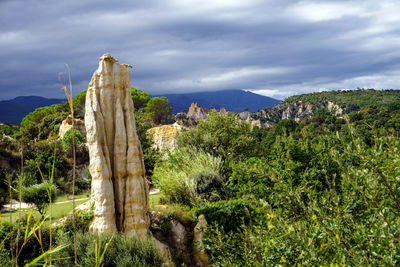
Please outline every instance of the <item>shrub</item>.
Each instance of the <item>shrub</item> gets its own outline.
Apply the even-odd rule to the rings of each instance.
[[[69,167],[63,153],[62,144],[61,140],[54,139],[56,140],[49,140],[34,142],[29,144],[24,152],[25,161],[24,166],[24,177],[23,186],[27,187],[42,182],[42,178],[38,169],[42,170],[42,173],[45,179],[48,180],[49,171],[52,170],[53,164],[54,162],[54,182],[59,185],[59,180],[67,176],[67,171]]]
[[[153,140],[151,135],[146,131],[151,128],[151,124],[150,120],[146,116],[142,109],[139,110],[135,110],[135,116],[136,130],[143,152],[143,158],[145,166],[146,171],[146,175],[150,178],[152,177],[154,168],[156,163],[160,160],[160,156],[157,151],[153,146]]]
[[[75,150],[77,157],[82,157],[87,156],[86,141],[82,134],[77,130],[73,130],[71,129],[66,132],[63,137],[62,141],[62,145],[63,149],[67,154],[67,155],[72,156],[73,148],[73,141],[75,144]]]
[[[43,183],[39,184],[33,185],[29,187],[24,187],[22,191],[22,201],[28,203],[34,204],[38,210],[42,215],[45,213],[47,207],[50,202],[50,200],[49,196],[47,192],[46,185]],[[56,193],[56,189],[54,185],[53,184],[52,193],[52,200],[54,200]]]
[[[251,133],[250,124],[239,120],[236,115],[232,114],[222,115],[215,111],[211,111],[206,120],[200,121],[196,128],[187,131],[180,135],[178,142],[179,146],[184,147],[193,147],[224,159],[231,157],[247,157],[254,154],[258,146],[257,141]]]
[[[259,217],[259,213],[258,209],[254,207],[247,201],[239,199],[234,199],[236,200],[220,201],[213,203],[207,204],[201,208],[197,209],[195,213],[197,217],[202,214],[204,215],[206,219],[208,224],[212,225],[216,225],[223,228],[222,229],[226,232],[238,230],[242,224],[248,225],[252,219]]]
[[[240,162],[231,161],[230,164],[232,171],[227,187],[229,189],[229,193],[231,197],[236,197],[253,196],[257,198],[267,198],[271,192],[271,190],[273,187],[273,183],[270,177],[269,168],[268,164],[263,160],[254,157],[244,161],[238,161]]]
[[[143,240],[136,237],[117,234],[113,237],[108,234],[101,234],[101,235],[86,233],[77,233],[76,236],[77,242],[78,266],[83,266],[87,267],[96,266],[95,255],[95,241],[99,244],[101,239],[101,253],[104,249],[104,247],[111,237],[112,240],[105,253],[103,263],[103,267],[120,266],[162,266],[163,261],[157,250],[154,246],[151,240]],[[65,266],[74,266],[74,250],[73,246],[70,246],[61,252],[63,258],[62,263]],[[72,243],[72,237],[67,237],[66,242]]]
[[[154,181],[157,186],[171,202],[187,205],[191,207],[199,205],[202,201],[208,201],[224,197],[224,180],[220,173],[222,162],[221,158],[215,157],[207,153],[200,151],[197,152],[180,148],[171,152],[167,151],[164,160],[158,163],[154,170]]]
[[[25,229],[31,230],[34,225],[35,220],[32,216],[28,225],[27,220],[27,216],[25,216],[11,226],[9,223],[4,223],[0,224],[0,263],[3,264],[9,262],[11,263],[10,247],[12,238],[13,242],[14,258],[17,245],[21,252],[18,259],[19,266],[23,266],[37,257],[43,252],[41,247],[36,237],[27,233],[28,236],[25,240]],[[36,233],[41,239],[44,251],[48,250],[49,248],[50,235],[49,228],[42,225],[40,229],[36,229]],[[19,239],[17,239],[18,233],[18,225],[20,223],[21,231],[19,235]],[[2,266],[12,266],[11,264],[1,265]],[[14,259],[14,266],[15,264],[15,258]]]
[[[399,231],[397,226],[400,222],[400,184],[397,179],[400,175],[400,139],[395,137],[385,137],[375,138],[372,147],[364,143],[362,138],[355,138],[348,144],[339,135],[329,137],[333,143],[344,141],[339,147],[330,146],[332,151],[322,154],[317,153],[310,158],[306,151],[279,150],[282,156],[286,157],[284,168],[276,171],[272,196],[260,201],[254,220],[252,226],[244,222],[239,231],[226,232],[224,224],[230,224],[232,219],[224,219],[229,215],[221,215],[218,208],[209,210],[208,219],[212,222],[214,217],[221,221],[216,224],[210,223],[204,241],[204,245],[214,266],[246,266],[250,261],[254,266],[299,265],[313,266],[346,265],[376,266],[381,265],[397,266],[400,262]],[[334,179],[329,166],[335,166],[341,179]],[[268,163],[274,168],[278,166],[273,162],[280,161],[280,156]],[[316,143],[311,151],[319,151],[321,143]],[[294,146],[289,142],[284,142],[288,146]],[[307,163],[305,169],[300,163]],[[233,214],[233,218],[239,215]],[[293,162],[294,158],[298,163]]]
[[[91,206],[87,209],[81,210],[77,210],[75,213],[75,217],[76,231],[80,232],[85,233],[89,231],[89,227],[94,215],[93,212],[93,207],[94,201]],[[63,223],[57,226],[57,230],[58,232],[72,236],[74,229],[73,222],[73,218],[72,214],[68,214],[66,219]]]

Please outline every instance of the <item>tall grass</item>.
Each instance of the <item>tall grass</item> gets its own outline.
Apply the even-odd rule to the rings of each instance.
[[[170,152],[171,151],[167,151],[163,161],[159,162],[156,166],[153,173],[156,186],[162,191],[169,201],[190,206],[199,206],[202,202],[211,200],[213,198],[220,198],[223,194],[223,177],[220,171],[222,167],[222,159],[219,157],[215,157],[208,153],[201,151],[190,150],[185,148],[178,148]]]
[[[72,211],[73,215],[74,239],[74,261],[75,267],[77,266],[77,256],[76,235],[76,224],[75,203],[75,189],[76,167],[76,161],[75,136],[76,135],[72,134],[73,164],[73,176],[72,195],[72,199],[73,207]],[[74,112],[73,97],[72,84],[71,73],[68,65],[66,63],[66,67],[68,72],[69,88],[69,93],[66,86],[63,86],[63,88],[67,98],[70,110],[72,121],[71,125],[72,129],[71,129],[73,133],[74,131]]]

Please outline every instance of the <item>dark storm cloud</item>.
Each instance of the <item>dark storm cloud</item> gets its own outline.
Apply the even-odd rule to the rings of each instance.
[[[400,4],[396,1],[236,1],[209,0],[173,1],[58,1],[13,0],[0,2],[0,99],[6,99],[21,95],[40,95],[48,97],[64,97],[57,78],[57,73],[65,71],[64,62],[70,65],[75,92],[86,89],[93,72],[97,67],[99,56],[108,51],[122,62],[133,65],[131,85],[154,94],[227,89],[245,89],[280,98],[293,94],[324,90],[361,87],[398,88],[400,69],[400,18],[397,14],[400,9]]]

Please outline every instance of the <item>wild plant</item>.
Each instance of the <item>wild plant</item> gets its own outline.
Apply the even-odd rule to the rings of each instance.
[[[72,195],[72,201],[73,205],[72,210],[73,217],[74,237],[74,261],[75,267],[77,266],[77,256],[76,235],[76,225],[75,204],[75,189],[76,167],[76,161],[75,140],[75,136],[76,135],[72,134],[72,144],[73,166],[73,174]],[[72,118],[71,129],[73,133],[74,131],[74,112],[73,95],[72,86],[71,73],[68,65],[66,63],[66,66],[68,74],[69,88],[69,93],[66,86],[63,86],[63,89],[66,95],[70,110],[71,118]]]

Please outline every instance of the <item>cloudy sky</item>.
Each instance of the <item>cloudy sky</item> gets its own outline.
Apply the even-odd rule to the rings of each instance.
[[[400,88],[400,1],[381,0],[339,1],[247,0],[174,0],[145,1],[73,0],[65,1],[43,0],[0,0],[0,99],[8,99],[21,95],[38,95],[48,97],[64,98],[57,73],[65,71],[65,62],[70,66],[75,93],[87,89],[88,83],[97,66],[99,57],[107,51],[122,62],[133,65],[131,85],[154,94],[177,93],[231,89],[244,89],[281,99],[294,94],[336,89],[375,88]]]

